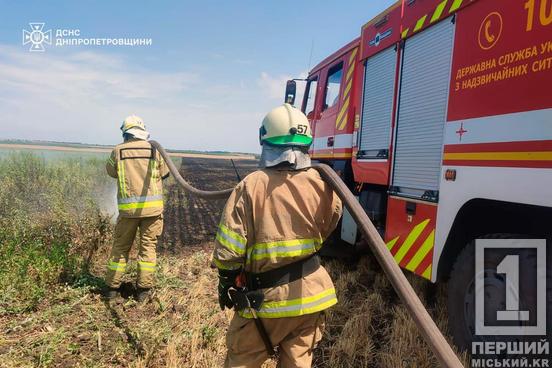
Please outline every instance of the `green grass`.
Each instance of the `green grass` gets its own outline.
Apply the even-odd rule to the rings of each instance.
[[[112,225],[101,209],[115,200],[113,191],[115,184],[105,173],[103,160],[77,159],[72,158],[52,160],[28,153],[16,153],[0,159],[0,343],[1,367],[130,367],[143,368],[151,366],[179,367],[184,366],[206,367],[221,366],[224,355],[224,335],[229,315],[218,310],[214,289],[216,274],[210,267],[210,254],[202,251],[166,256],[160,254],[158,261],[157,284],[150,303],[139,305],[131,298],[108,304],[96,291],[103,286],[103,276],[111,242]],[[129,269],[123,280],[127,283],[132,282],[136,272],[136,248],[134,247]]]
[[[104,160],[71,158],[48,161],[32,153],[17,152],[0,159],[0,315],[19,313],[35,309],[52,288],[67,283],[83,287],[98,287],[100,283],[88,273],[88,254],[92,254],[93,247],[110,233],[109,217],[101,211],[101,201],[111,184],[103,171]]]

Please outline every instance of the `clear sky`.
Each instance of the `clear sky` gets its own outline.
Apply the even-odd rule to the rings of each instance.
[[[154,139],[171,148],[182,149],[258,152],[258,128],[265,113],[282,102],[286,78],[306,75],[309,68],[360,34],[360,27],[394,2],[390,0],[361,1],[287,0],[117,1],[0,1],[0,139],[34,139],[106,144],[114,144],[120,141],[119,123],[130,113],[143,117]],[[65,46],[45,45],[45,53],[29,52],[30,44],[22,45],[23,29],[30,30],[29,22],[45,22],[44,31],[53,30],[54,44],[56,29],[79,29],[81,38],[152,38],[152,46]]]

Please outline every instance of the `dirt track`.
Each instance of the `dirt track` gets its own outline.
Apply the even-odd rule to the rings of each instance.
[[[184,247],[199,245],[213,240],[225,200],[206,200],[191,196],[175,183],[172,180],[166,188],[167,199],[165,213],[165,227],[160,247],[165,252],[173,253]],[[180,171],[183,177],[196,187],[208,190],[224,189],[236,185],[238,180],[231,161],[227,159],[197,158],[183,158],[181,164]],[[248,174],[257,169],[257,161],[248,159],[233,160],[242,179]]]

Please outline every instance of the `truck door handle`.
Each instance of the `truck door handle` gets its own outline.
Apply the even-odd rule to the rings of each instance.
[[[406,210],[407,215],[415,215],[416,213],[416,207],[417,207],[415,202],[406,202],[405,210]]]
[[[328,137],[327,142],[327,147],[333,147],[334,145],[334,137]]]

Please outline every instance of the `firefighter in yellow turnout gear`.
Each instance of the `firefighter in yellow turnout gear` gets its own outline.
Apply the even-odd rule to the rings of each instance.
[[[162,234],[163,224],[163,191],[162,182],[169,174],[168,168],[160,155],[147,140],[149,135],[142,120],[136,116],[129,116],[124,121],[121,128],[123,134],[124,142],[116,146],[106,164],[107,173],[112,177],[117,179],[118,189],[117,196],[119,215],[115,229],[113,246],[107,267],[106,283],[109,288],[105,293],[107,298],[113,298],[117,296],[119,287],[128,262],[129,252],[139,229],[139,235],[137,297],[139,301],[145,300],[154,283],[154,274],[156,267],[156,249],[158,238]]]
[[[309,122],[303,113],[287,103],[269,112],[263,121],[260,133],[262,147],[261,170],[252,173],[237,185],[226,204],[216,237],[213,264],[219,269],[219,302],[222,308],[235,306],[237,310],[228,329],[226,367],[260,367],[269,355],[258,324],[253,318],[259,316],[271,346],[279,347],[279,367],[311,367],[313,348],[322,336],[325,320],[323,311],[337,303],[334,286],[326,270],[321,266],[317,253],[323,242],[336,227],[342,212],[342,204],[338,197],[311,166],[307,151],[312,141]],[[250,302],[255,308],[240,308],[232,296],[236,288],[236,277],[246,283],[248,295],[255,294],[257,299]]]

